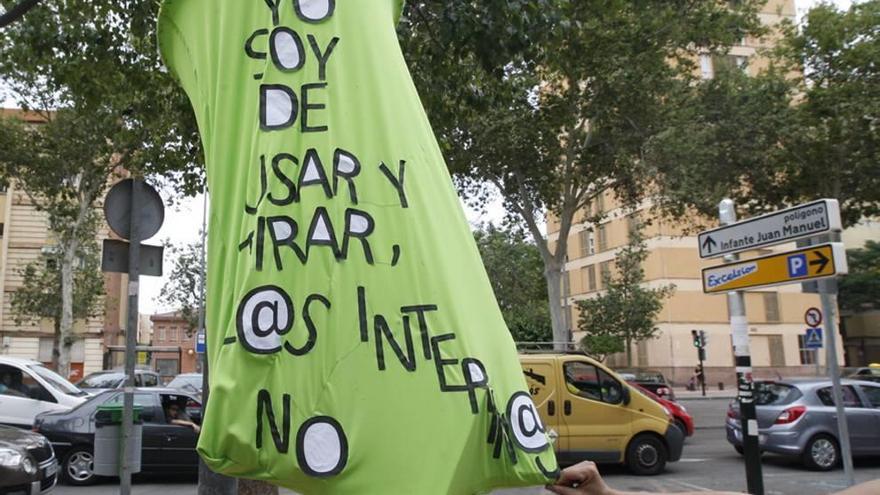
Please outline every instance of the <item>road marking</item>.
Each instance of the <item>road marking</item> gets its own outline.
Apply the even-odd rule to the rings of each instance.
[[[682,463],[693,462],[703,462],[708,460],[710,459],[700,458],[682,458],[677,462],[684,462]]]
[[[709,488],[694,484],[678,480],[668,480],[674,483],[678,484],[685,488],[695,490],[708,492],[713,490]]]

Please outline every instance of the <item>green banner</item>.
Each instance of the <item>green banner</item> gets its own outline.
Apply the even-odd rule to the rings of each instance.
[[[229,475],[266,480],[305,493],[360,494],[471,494],[503,486],[540,485],[555,477],[557,467],[552,446],[526,388],[512,339],[504,324],[458,198],[400,51],[395,28],[402,9],[401,0],[164,0],[159,21],[159,40],[164,60],[190,97],[203,139],[211,199],[208,253],[207,345],[210,373],[210,396],[198,449],[212,469]]]

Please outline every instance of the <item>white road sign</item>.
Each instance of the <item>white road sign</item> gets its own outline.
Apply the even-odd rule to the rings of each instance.
[[[701,258],[712,258],[730,254],[783,243],[803,238],[841,230],[840,211],[838,201],[833,199],[824,199],[752,218],[739,222],[700,233],[698,239]]]

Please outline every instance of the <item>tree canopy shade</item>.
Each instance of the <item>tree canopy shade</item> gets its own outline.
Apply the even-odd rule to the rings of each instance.
[[[543,264],[537,248],[519,228],[499,228],[489,224],[476,231],[474,236],[495,295],[508,328],[516,342],[548,342],[553,338],[548,303],[546,297],[546,282],[543,276]]]
[[[452,0],[444,2],[410,1],[400,35],[417,86],[452,172],[469,198],[481,200],[487,182],[502,192],[507,209],[524,223],[535,240],[544,264],[555,341],[568,341],[562,318],[560,277],[568,247],[568,238],[575,213],[603,190],[609,189],[628,201],[642,196],[654,173],[644,160],[645,147],[652,137],[666,130],[683,97],[695,83],[695,56],[702,50],[722,52],[746,35],[763,33],[757,13],[764,1],[746,0],[735,2],[713,1],[485,0]],[[552,246],[543,238],[540,223],[546,211],[559,219],[558,241]]]
[[[849,273],[840,280],[838,300],[842,310],[854,313],[880,309],[880,242],[869,240],[863,248],[847,250]]]
[[[682,115],[649,143],[647,158],[656,169],[667,211],[677,215],[689,206],[714,217],[717,203],[725,196],[732,197],[748,216],[821,197],[838,198],[845,226],[880,213],[880,174],[876,173],[880,157],[880,83],[880,0],[855,3],[848,12],[839,11],[832,5],[822,4],[808,12],[800,31],[790,24],[772,56],[772,67],[753,79],[737,71],[723,71],[712,81],[701,86],[681,104]]]

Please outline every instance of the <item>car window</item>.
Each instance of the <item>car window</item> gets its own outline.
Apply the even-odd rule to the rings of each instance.
[[[868,401],[872,408],[880,409],[880,387],[874,387],[870,386],[860,385],[862,391],[868,399]]]
[[[842,388],[844,407],[862,407],[861,402],[852,387],[848,385]],[[832,387],[826,387],[821,389],[817,390],[816,394],[822,404],[829,406],[834,406],[835,404],[833,398]]]
[[[86,376],[81,381],[77,383],[77,387],[90,388],[118,388],[125,377],[125,375],[121,373],[94,373]]]
[[[152,393],[134,393],[134,405],[142,407],[142,412],[141,416],[145,423],[153,423],[162,422],[162,418],[157,416],[157,410],[159,406],[159,401],[156,395]],[[123,405],[124,398],[124,394],[120,392],[110,397],[103,405]]]
[[[802,394],[798,388],[788,384],[769,382],[757,382],[754,384],[755,388],[756,405],[766,406],[767,405],[787,405],[802,397]]]
[[[576,361],[564,363],[564,371],[567,387],[569,391],[584,398],[602,401],[602,396],[596,367],[587,363]]]
[[[158,386],[158,376],[154,374],[150,373],[146,373],[141,375],[144,387],[154,387]]]
[[[29,373],[16,367],[5,365],[0,365],[0,394],[10,396],[49,402],[56,402],[55,398],[48,390]]]
[[[611,404],[618,404],[622,402],[623,396],[622,385],[609,374],[598,368],[598,375],[602,397],[602,401]]]
[[[75,386],[66,379],[62,377],[53,371],[39,364],[27,366],[28,370],[33,372],[46,381],[50,383],[50,385],[68,395],[77,396],[84,396],[89,395]]]

